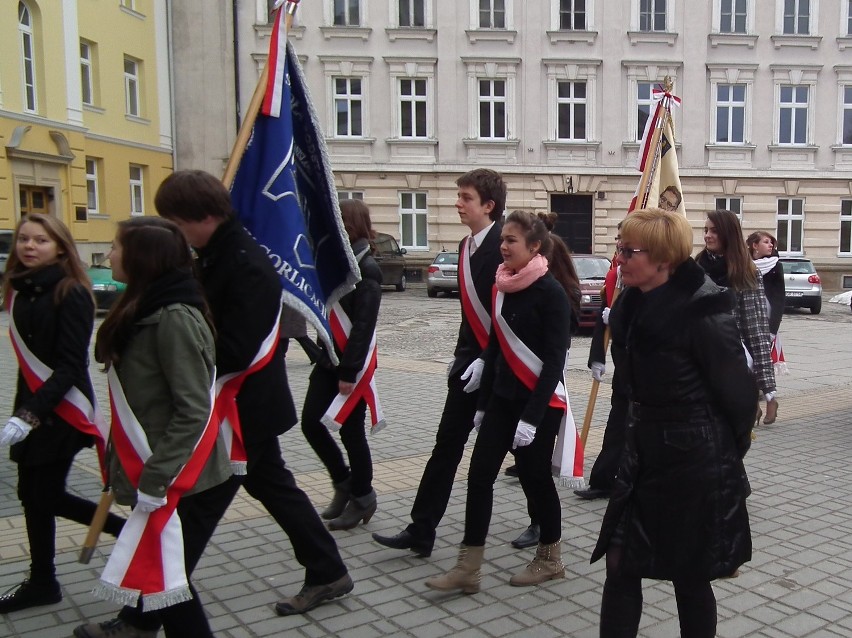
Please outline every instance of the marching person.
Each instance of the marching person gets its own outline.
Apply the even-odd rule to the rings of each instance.
[[[322,512],[322,518],[329,520],[328,527],[333,530],[353,529],[362,519],[365,525],[376,511],[377,499],[371,483],[373,476],[372,461],[365,429],[365,417],[375,369],[375,331],[381,299],[382,274],[372,254],[373,232],[368,208],[361,200],[343,200],[340,204],[343,223],[359,266],[361,277],[354,290],[346,295],[332,308],[334,345],[341,364],[334,366],[324,345],[311,376],[302,414],[301,425],[305,437],[328,471],[334,486],[333,502]],[[348,467],[328,428],[338,429],[349,461]],[[348,415],[342,415],[334,402],[336,397],[357,399],[353,405],[345,405]],[[344,322],[351,327],[347,335],[339,325]],[[377,414],[373,429],[382,426]],[[376,404],[376,398],[371,396],[371,410]]]
[[[487,344],[491,323],[491,294],[497,269],[502,260],[500,253],[500,220],[503,214],[507,193],[506,184],[499,174],[489,169],[477,168],[459,177],[456,206],[461,222],[471,231],[459,244],[459,281],[461,308],[461,321],[453,360],[448,367],[447,386],[448,390],[432,453],[425,467],[411,511],[411,523],[401,532],[390,537],[373,533],[373,539],[380,544],[395,549],[409,549],[423,558],[431,555],[437,528],[447,508],[456,472],[473,426],[479,395],[478,389],[483,363],[480,357]]]
[[[766,301],[770,336],[772,340],[771,357],[776,374],[787,372],[780,339],[778,335],[785,305],[786,296],[783,267],[780,261],[777,249],[777,239],[769,233],[764,231],[758,231],[751,234],[746,241],[747,246],[758,270],[763,284]],[[763,420],[765,424],[769,424],[773,421]]]
[[[690,257],[693,231],[682,214],[649,208],[633,212],[623,222],[618,260],[625,288],[609,313],[613,341],[624,349],[626,359],[620,364],[630,389],[631,404],[624,451],[592,561],[606,555],[606,573],[601,610],[600,634],[602,638],[636,637],[642,610],[642,577],[673,582],[683,638],[709,638],[716,635],[716,604],[710,581],[730,575],[752,556],[746,500],[749,490],[742,459],[748,450],[755,411],[755,382],[747,366],[736,323],[731,314],[733,295],[715,285]]]
[[[68,228],[55,217],[34,213],[22,218],[14,233],[2,290],[10,316],[10,332],[19,367],[13,413],[0,434],[0,446],[11,446],[10,456],[18,468],[18,495],[23,508],[31,558],[30,575],[19,586],[0,596],[0,613],[4,614],[37,606],[61,602],[62,595],[55,571],[55,518],[59,516],[89,526],[96,509],[95,503],[67,493],[66,482],[75,455],[103,434],[97,429],[95,397],[88,370],[88,350],[94,323],[95,305],[90,284]],[[125,520],[110,513],[103,530],[117,537]]]
[[[570,278],[571,267],[569,253],[553,250],[554,243],[543,221],[533,213],[514,211],[507,217],[501,232],[501,253],[503,260],[496,273],[492,310],[493,324],[487,349],[483,354],[483,372],[474,423],[479,429],[468,474],[464,536],[455,567],[446,574],[428,579],[425,585],[437,591],[479,592],[484,548],[492,512],[494,483],[507,453],[514,448],[520,482],[540,526],[540,538],[534,559],[523,571],[510,577],[510,585],[529,586],[564,577],[564,566],[561,560],[561,506],[551,471],[554,444],[566,411],[567,398],[564,385],[564,370],[571,337],[573,304],[579,305],[579,285]]]
[[[232,491],[226,498],[228,504],[241,483],[248,493],[263,505],[290,539],[296,559],[306,569],[304,585],[297,595],[281,600],[275,607],[279,615],[301,614],[331,599],[342,596],[351,591],[353,584],[332,537],[306,495],[297,485],[282,457],[278,436],[293,426],[297,418],[287,379],[284,358],[277,335],[282,293],[280,280],[266,252],[249,234],[237,219],[227,190],[219,179],[198,169],[174,172],[163,181],[154,200],[159,215],[175,222],[197,253],[197,271],[212,313],[216,332],[216,354],[217,376],[229,378],[217,400],[244,446],[245,462],[242,471],[238,451],[232,447],[231,458],[237,470],[246,473],[231,478]],[[225,391],[234,399],[221,401]]]
[[[776,420],[778,407],[775,375],[771,357],[771,337],[766,311],[766,300],[762,280],[743,240],[740,223],[735,214],[724,209],[708,212],[704,230],[705,248],[697,254],[696,261],[718,286],[733,288],[737,302],[733,309],[742,342],[747,350],[762,398],[766,399],[766,412],[763,424],[771,424]]]
[[[230,462],[213,411],[215,371],[214,339],[206,302],[192,271],[192,256],[187,242],[176,225],[162,218],[140,217],[120,222],[110,255],[113,279],[128,285],[105,319],[96,336],[96,358],[108,372],[113,411],[110,463],[111,486],[118,504],[134,506],[127,531],[144,530],[138,540],[120,536],[96,592],[103,597],[122,600],[127,589],[143,591],[138,605],[125,607],[115,620],[76,627],[75,638],[155,637],[161,623],[167,636],[208,638],[213,636],[197,592],[188,580],[226,507],[232,490],[226,482],[231,475]],[[182,551],[187,576],[185,583],[170,580],[170,575],[161,574],[161,591],[145,591],[146,573]],[[181,533],[182,548],[168,532],[174,524]],[[162,546],[163,556],[138,555]],[[164,532],[156,533],[149,527],[165,523]],[[136,572],[135,560],[141,560],[141,573]],[[110,574],[124,574],[121,580]],[[170,518],[176,510],[178,521]]]

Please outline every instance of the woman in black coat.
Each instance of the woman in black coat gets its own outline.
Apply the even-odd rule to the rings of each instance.
[[[625,372],[631,401],[625,448],[592,562],[606,554],[607,572],[601,611],[601,637],[636,636],[642,609],[641,578],[673,580],[683,638],[702,638],[715,636],[716,607],[711,580],[733,574],[752,554],[746,499],[749,489],[742,460],[748,450],[755,413],[755,382],[748,368],[732,312],[733,294],[716,286],[691,258],[692,230],[683,215],[652,209],[630,213],[622,227],[618,260],[626,290],[617,300],[610,315],[613,342],[626,349]]]
[[[770,335],[772,340],[771,356],[776,375],[787,372],[778,335],[785,305],[786,295],[783,267],[777,249],[777,239],[769,233],[764,231],[756,231],[747,238],[746,243],[752,258],[762,279],[767,308]]]
[[[12,415],[0,436],[0,445],[11,445],[11,459],[18,464],[18,495],[24,511],[31,556],[30,576],[21,585],[0,597],[0,614],[36,606],[59,602],[62,596],[55,574],[55,517],[60,516],[89,526],[96,508],[94,503],[67,493],[65,484],[74,457],[82,448],[93,445],[93,437],[76,428],[55,412],[68,392],[75,389],[93,406],[94,393],[88,371],[88,350],[93,327],[95,306],[91,288],[69,230],[53,216],[31,214],[22,219],[15,232],[5,275],[3,292],[19,342],[16,346],[21,353],[25,349],[46,368],[37,385],[19,370]],[[110,514],[104,530],[117,536],[124,522],[122,518]]]
[[[381,272],[372,254],[371,242],[373,234],[368,208],[361,200],[344,200],[341,204],[342,218],[360,269],[361,279],[354,290],[340,299],[339,306],[352,323],[345,347],[340,348],[335,338],[335,350],[340,362],[335,366],[323,344],[317,364],[311,375],[302,415],[302,432],[329,472],[334,488],[334,497],[331,503],[321,514],[332,530],[355,528],[362,520],[366,524],[378,508],[376,494],[372,487],[373,473],[371,455],[365,429],[367,403],[362,397],[340,427],[340,436],[349,461],[347,465],[340,450],[323,421],[323,417],[338,394],[347,395],[353,393],[358,375],[371,355],[371,344],[375,331],[381,299]]]

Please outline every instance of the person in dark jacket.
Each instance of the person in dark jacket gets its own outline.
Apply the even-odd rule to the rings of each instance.
[[[504,260],[496,274],[496,290],[492,307],[493,324],[487,348],[483,355],[484,364],[474,425],[480,426],[469,469],[464,536],[455,567],[445,574],[428,579],[425,585],[437,591],[479,592],[484,548],[492,511],[494,483],[506,455],[513,447],[521,485],[540,526],[540,538],[534,559],[522,572],[511,576],[510,585],[527,586],[565,577],[561,558],[561,506],[551,471],[551,462],[555,441],[565,414],[564,373],[572,326],[572,300],[579,305],[579,285],[566,279],[567,265],[559,260],[569,254],[552,251],[552,239],[543,221],[534,214],[515,210],[507,218],[501,232],[501,253]]]
[[[693,231],[682,214],[653,209],[632,212],[623,224],[618,258],[626,291],[618,297],[610,314],[613,341],[625,349],[626,357],[622,365],[631,402],[624,450],[592,562],[606,555],[606,575],[601,610],[601,638],[636,636],[642,609],[642,578],[673,581],[682,636],[688,638],[714,637],[717,617],[711,580],[731,575],[751,557],[751,540],[746,501],[750,490],[742,461],[750,444],[756,408],[756,384],[748,368],[732,311],[734,292],[719,288],[690,257]]]
[[[93,437],[76,428],[56,412],[66,394],[76,388],[94,406],[95,397],[88,370],[88,350],[94,323],[95,306],[90,284],[68,228],[56,218],[48,215],[29,214],[16,227],[3,283],[3,296],[12,314],[10,321],[16,329],[22,343],[47,370],[38,387],[32,387],[19,369],[12,416],[0,434],[0,446],[11,445],[11,459],[18,465],[18,496],[23,507],[31,557],[30,578],[0,597],[0,613],[7,613],[35,606],[57,603],[63,598],[55,573],[55,518],[59,516],[89,526],[96,508],[95,503],[67,493],[66,482],[74,456],[82,449],[92,445]],[[121,531],[124,520],[116,515],[109,515],[104,530],[115,537]]]
[[[161,185],[154,201],[159,215],[176,222],[198,255],[197,270],[211,310],[216,331],[216,362],[218,375],[245,374],[264,342],[273,332],[281,303],[282,292],[280,280],[266,252],[250,235],[237,219],[227,190],[217,178],[198,169],[174,172]],[[250,495],[260,501],[290,539],[296,558],[306,571],[304,585],[297,595],[276,604],[276,612],[281,615],[304,613],[327,600],[342,596],[352,590],[353,584],[334,541],[307,496],[298,486],[283,459],[278,437],[297,422],[296,412],[287,381],[284,356],[279,342],[268,364],[246,375],[236,399],[247,459],[246,475],[231,478],[231,500],[241,483]]]
[[[333,364],[324,345],[317,365],[312,372],[302,414],[301,425],[305,437],[328,471],[334,486],[334,499],[322,514],[331,530],[352,529],[361,521],[367,523],[377,509],[376,494],[372,487],[372,461],[365,428],[367,401],[362,397],[349,415],[342,423],[340,434],[349,462],[347,466],[339,449],[322,419],[337,395],[349,395],[355,390],[357,377],[372,355],[371,344],[374,337],[381,299],[382,272],[372,255],[371,241],[374,237],[368,207],[361,200],[345,200],[340,203],[342,219],[360,270],[361,278],[354,290],[340,299],[338,308],[331,311],[344,313],[352,325],[343,349],[335,336],[335,350],[340,362],[337,366]]]
[[[772,340],[771,355],[773,365],[776,375],[786,373],[787,369],[780,340],[778,333],[783,316],[786,298],[783,266],[780,261],[777,249],[777,239],[772,235],[764,231],[758,231],[751,234],[746,240],[746,244],[754,261],[762,280],[767,306],[767,312],[770,336]]]

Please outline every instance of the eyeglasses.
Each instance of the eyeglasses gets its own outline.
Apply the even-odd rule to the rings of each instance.
[[[649,252],[649,249],[633,248],[622,246],[618,246],[616,250],[617,254],[622,256],[626,261],[632,258],[634,254],[638,253]]]

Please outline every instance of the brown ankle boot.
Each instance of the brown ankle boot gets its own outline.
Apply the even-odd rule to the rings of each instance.
[[[481,567],[483,559],[484,546],[471,546],[461,545],[456,565],[447,573],[441,576],[433,577],[425,581],[426,586],[432,589],[440,591],[451,591],[460,590],[466,594],[479,593],[481,580]]]
[[[565,569],[561,559],[561,540],[548,545],[539,544],[534,558],[521,573],[513,575],[510,579],[510,586],[528,586],[540,584],[552,579],[565,578]]]

